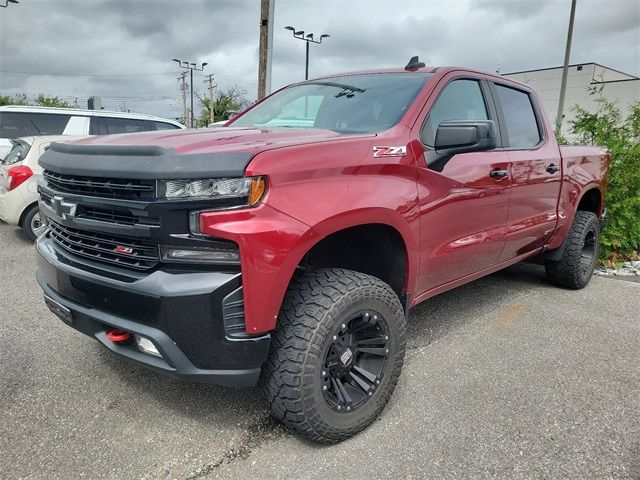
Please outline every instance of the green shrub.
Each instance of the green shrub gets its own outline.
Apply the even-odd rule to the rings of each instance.
[[[608,190],[606,199],[607,209],[607,226],[601,234],[601,258],[606,262],[615,262],[626,259],[637,257],[640,246],[640,102],[631,106],[631,111],[627,118],[623,118],[620,109],[612,102],[603,97],[600,90],[591,90],[596,97],[597,109],[595,113],[591,113],[580,107],[574,107],[577,114],[575,121],[571,121],[571,129],[578,137],[580,143],[605,146],[609,149],[612,159]]]

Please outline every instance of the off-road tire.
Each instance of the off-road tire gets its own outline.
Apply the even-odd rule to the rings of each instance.
[[[39,209],[37,205],[33,205],[24,213],[21,220],[19,225],[23,231],[24,234],[29,240],[34,241],[38,238],[38,233],[34,229],[34,219],[37,219],[39,215]]]
[[[287,293],[279,315],[277,327],[273,335],[269,357],[263,368],[260,383],[273,415],[287,426],[306,437],[321,443],[336,443],[355,435],[373,422],[385,407],[397,383],[403,363],[405,351],[406,321],[398,296],[389,285],[374,277],[350,270],[331,268],[304,273],[294,280]],[[322,374],[326,348],[331,343],[334,332],[346,318],[363,308],[378,312],[383,316],[388,327],[389,351],[380,384],[363,406],[349,413],[338,413],[330,408],[323,396],[323,379]]]
[[[566,241],[566,247],[559,261],[545,261],[545,271],[547,279],[557,285],[573,289],[580,289],[586,286],[592,277],[597,262],[600,231],[598,219],[594,213],[585,211],[577,211]],[[590,254],[588,267],[581,260],[585,251],[585,241],[589,244],[593,243],[593,250]]]

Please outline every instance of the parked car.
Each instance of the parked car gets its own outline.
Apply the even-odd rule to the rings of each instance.
[[[595,268],[602,221],[610,155],[600,147],[559,147],[537,94],[528,86],[497,75],[454,67],[428,68],[415,59],[403,69],[336,75],[285,87],[247,110],[223,128],[169,134],[151,133],[87,139],[64,145],[54,143],[40,159],[44,170],[40,207],[48,219],[48,231],[38,239],[38,278],[48,307],[68,325],[98,340],[111,351],[161,372],[188,380],[230,385],[261,385],[275,417],[305,436],[320,442],[338,442],[366,428],[384,409],[399,378],[406,349],[408,309],[433,296],[529,258],[544,262],[549,281],[574,290],[588,284]],[[313,119],[308,128],[297,128],[301,119]]]
[[[172,130],[186,127],[175,121],[149,115],[107,111],[27,106],[1,106],[0,111],[0,160],[4,157],[11,148],[10,139],[29,136],[50,135],[100,135],[159,130]]]
[[[0,219],[9,224],[21,227],[26,236],[33,241],[46,229],[40,218],[38,203],[39,196],[37,186],[38,182],[42,176],[42,169],[38,163],[39,158],[52,141],[63,143],[83,138],[83,136],[41,136],[20,138],[12,140],[13,147],[0,164]]]

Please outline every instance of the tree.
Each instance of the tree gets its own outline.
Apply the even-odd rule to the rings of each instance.
[[[0,106],[11,105],[28,105],[27,98],[25,94],[17,94],[13,96],[5,95],[0,95]]]
[[[73,108],[73,106],[69,103],[56,96],[52,97],[46,97],[41,92],[35,100],[35,104],[39,106],[49,107],[68,108]]]
[[[213,107],[214,121],[219,121],[228,119],[229,117],[245,108],[249,103],[245,96],[247,91],[239,87],[235,86],[222,90],[218,90],[214,95]],[[210,122],[210,115],[211,111],[210,100],[207,96],[202,96],[196,92],[195,94],[200,103],[202,110],[199,118],[197,122],[199,126],[207,126]]]
[[[606,262],[616,263],[618,261],[637,256],[640,248],[640,102],[631,105],[629,114],[625,119],[615,103],[608,100],[602,95],[602,88],[590,90],[595,97],[597,109],[592,113],[578,106],[575,107],[576,119],[570,123],[573,133],[578,135],[579,142],[607,147],[610,152],[612,159],[607,196],[607,227],[603,230],[601,238],[602,256]]]

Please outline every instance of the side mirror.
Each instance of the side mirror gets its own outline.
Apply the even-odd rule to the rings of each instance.
[[[496,148],[496,130],[495,123],[490,120],[476,120],[470,121],[464,120],[460,121],[457,120],[453,121],[443,121],[438,126],[435,139],[435,150],[440,154],[445,154],[449,155],[460,153],[490,150]]]

